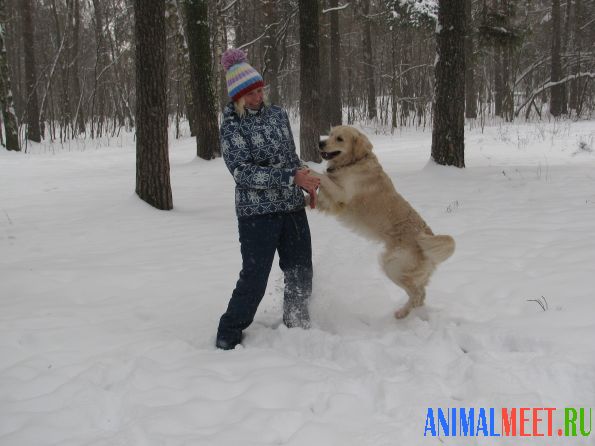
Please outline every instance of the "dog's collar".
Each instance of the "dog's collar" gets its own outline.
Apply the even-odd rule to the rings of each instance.
[[[336,171],[353,165],[365,160],[369,157],[369,153],[364,156],[364,157],[347,164],[340,166],[332,168],[330,168],[330,167],[325,170],[329,173],[337,172]]]

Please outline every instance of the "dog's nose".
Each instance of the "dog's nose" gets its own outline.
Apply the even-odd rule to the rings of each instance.
[[[326,141],[321,141],[323,140],[319,141],[319,148],[322,149],[323,149],[326,143]]]

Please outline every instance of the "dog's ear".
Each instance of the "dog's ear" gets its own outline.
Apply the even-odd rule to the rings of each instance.
[[[354,161],[364,158],[367,154],[371,152],[373,147],[371,143],[367,137],[362,133],[356,130],[353,136],[353,155]]]
[[[367,137],[367,136],[362,133],[360,133],[360,138],[362,139],[362,143],[363,147],[366,152],[372,152],[373,148],[373,146],[372,144]]]

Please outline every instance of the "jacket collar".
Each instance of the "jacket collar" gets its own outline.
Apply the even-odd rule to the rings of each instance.
[[[224,108],[223,113],[224,118],[231,116],[236,116],[234,117],[239,118],[238,114],[236,113],[235,106],[233,102],[229,102]],[[262,114],[266,111],[267,106],[263,103],[261,107],[257,110],[253,110],[246,108],[246,112],[245,117],[252,116],[257,116]]]

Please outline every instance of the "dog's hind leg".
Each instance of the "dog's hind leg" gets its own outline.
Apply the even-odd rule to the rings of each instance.
[[[422,306],[425,298],[425,287],[407,287],[403,289],[407,292],[409,298],[406,304],[396,311],[394,314],[396,319],[401,319],[407,316],[413,308]]]
[[[381,262],[383,269],[389,278],[406,292],[408,296],[408,300],[405,305],[395,312],[395,317],[399,319],[406,317],[412,309],[423,305],[425,298],[425,287],[428,281],[430,271],[426,271],[417,259],[419,258],[416,253],[405,249],[396,249],[394,250],[388,250],[381,256]]]

